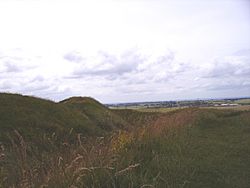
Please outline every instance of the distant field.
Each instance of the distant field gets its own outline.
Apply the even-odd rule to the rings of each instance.
[[[170,108],[135,108],[134,110],[142,112],[154,112],[165,113],[178,110],[181,109],[188,108],[186,107],[174,107]]]
[[[250,105],[250,99],[238,99],[240,100],[235,100],[234,103],[241,104],[245,104],[243,105],[248,104]]]
[[[227,109],[241,111],[245,111],[250,110],[250,105],[241,105],[237,106],[232,106],[218,107],[201,107],[202,110],[202,108],[205,109],[213,109],[226,110]]]
[[[186,109],[190,107],[178,107],[166,108],[168,107],[164,108],[165,107],[161,108],[150,108],[140,107],[142,108],[138,107],[133,107],[135,108],[125,108],[127,109],[129,109],[141,112],[154,112],[165,113],[174,111],[182,109]],[[238,106],[224,106],[216,107],[218,106],[210,107],[200,107],[198,108],[205,109],[214,109],[225,110],[227,109],[232,110],[243,111],[250,110],[250,105],[240,105]],[[116,108],[119,109],[124,109],[124,108]]]
[[[148,112],[157,112],[162,110],[160,109],[164,109],[162,112],[166,112],[169,110],[164,110],[167,109],[174,109],[193,107],[214,107],[212,106],[221,107],[227,107],[241,105],[250,105],[250,98],[233,98],[229,99],[215,99],[193,100],[173,101],[168,101],[148,102],[139,102],[131,103],[111,104],[110,104],[105,105],[111,109],[131,109]]]

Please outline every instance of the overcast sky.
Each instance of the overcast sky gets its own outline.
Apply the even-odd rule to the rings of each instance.
[[[105,103],[186,99],[235,97],[250,96],[250,0],[212,0],[208,1],[194,0],[187,1],[181,0],[104,0],[100,1],[62,0],[0,0],[0,92],[11,92],[37,96],[58,101],[71,96],[91,96]]]

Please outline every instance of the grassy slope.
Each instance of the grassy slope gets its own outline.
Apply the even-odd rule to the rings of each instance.
[[[72,127],[75,132],[79,132],[86,136],[87,135],[100,135],[105,133],[111,130],[116,126],[124,126],[125,122],[121,120],[122,119],[115,115],[115,120],[108,124],[109,119],[103,120],[109,112],[106,108],[97,102],[91,99],[88,99],[88,103],[84,104],[85,105],[79,104],[85,110],[80,110],[77,108],[71,108],[70,106],[63,103],[55,103],[51,101],[46,100],[33,97],[17,95],[18,94],[6,94],[2,93],[0,96],[0,138],[2,141],[7,139],[8,133],[16,129],[26,138],[36,138],[40,137],[44,134],[52,134],[55,132],[62,135],[69,132]],[[106,117],[112,118],[112,115]],[[102,124],[102,120],[104,123]]]
[[[162,114],[157,112],[142,112],[137,110],[127,109],[113,109],[112,111],[121,117],[126,121],[129,122],[130,127],[134,127],[132,128],[138,127],[142,127],[152,125],[158,118],[162,116]]]
[[[250,130],[250,112],[244,112],[209,110],[200,110],[196,113],[195,120],[191,126],[175,127],[168,128],[164,122],[160,125],[166,128],[153,135],[151,128],[143,138],[127,146],[127,148],[121,160],[124,166],[131,164],[139,163],[140,167],[131,172],[129,176],[121,178],[120,181],[128,185],[133,181],[135,187],[142,185],[151,185],[154,187],[189,187],[193,188],[197,187],[233,187],[246,188],[250,186]],[[176,114],[174,113],[171,115],[178,117],[178,114],[186,111],[180,111]],[[174,116],[168,119],[175,119]]]
[[[88,116],[90,120],[103,129],[108,131],[120,129],[127,129],[129,126],[127,122],[117,114],[112,111],[108,108],[94,99],[89,97],[73,97],[68,99],[67,99],[60,102],[60,104],[64,104],[63,105],[75,110],[79,111]]]
[[[246,188],[250,186],[250,111],[224,110],[191,108],[178,110],[167,113],[140,112],[131,110],[109,110],[99,103],[89,98],[73,98],[63,101],[59,104],[35,98],[16,95],[0,94],[0,121],[1,137],[5,136],[6,130],[17,129],[23,134],[38,134],[51,132],[55,129],[68,129],[73,126],[81,131],[84,126],[85,134],[94,133],[99,129],[101,133],[105,132],[107,126],[108,130],[116,130],[120,127],[129,125],[125,122],[130,122],[131,127],[136,126],[137,128],[129,132],[112,137],[103,142],[102,140],[90,141],[86,140],[86,146],[80,139],[76,144],[69,147],[56,148],[46,153],[40,149],[36,154],[33,149],[20,144],[20,138],[17,139],[12,150],[6,151],[0,148],[0,187],[15,185],[22,188],[23,182],[37,186],[44,185],[51,187],[68,187],[72,186],[81,187],[187,187],[194,188],[202,187],[206,188],[215,187],[232,187]],[[44,143],[53,145],[53,137],[48,137]],[[29,172],[31,178],[22,172]],[[119,119],[120,115],[125,120]],[[4,154],[9,157],[4,158]]]

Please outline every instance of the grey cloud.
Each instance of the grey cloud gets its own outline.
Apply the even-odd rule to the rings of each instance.
[[[43,92],[45,93],[50,90],[51,86],[52,88],[51,84],[47,83],[38,84],[33,82],[29,82],[28,80],[17,80],[14,82],[9,79],[7,79],[7,80],[1,83],[0,84],[0,89],[6,92],[11,92],[15,91],[15,92],[27,94],[31,94],[31,95]]]
[[[9,56],[2,55],[1,57],[0,55],[0,59],[4,60],[7,59],[13,60],[16,61],[22,61],[25,59],[21,57]]]
[[[78,63],[83,62],[85,59],[80,53],[76,51],[71,51],[73,52],[70,52],[64,55],[63,58],[68,61]]]
[[[133,94],[137,93],[144,94],[155,92],[157,91],[154,90],[153,92],[152,88],[139,87],[135,87],[132,85],[130,86],[124,86],[116,88],[116,91],[120,92],[124,94]]]
[[[133,51],[128,51],[120,56],[116,56],[109,54],[105,52],[100,52],[99,51],[98,56],[100,59],[99,64],[94,67],[89,68],[83,65],[83,66],[74,71],[72,76],[75,77],[83,77],[88,75],[95,76],[107,76],[108,78],[115,79],[115,78],[124,74],[133,72],[137,71],[138,65],[143,62],[143,58],[140,55]]]
[[[235,90],[239,89],[250,88],[250,84],[236,83],[228,83],[224,84],[221,84],[209,86],[207,89],[210,90]]]
[[[175,59],[175,53],[168,51],[164,55],[157,57],[152,57],[144,55],[135,50],[131,50],[127,51],[119,56],[116,56],[102,51],[98,53],[96,57],[98,57],[92,61],[96,63],[96,59],[98,60],[98,63],[91,67],[91,59],[85,58],[89,60],[77,65],[75,69],[69,76],[65,76],[65,78],[72,79],[78,79],[91,77],[92,79],[95,77],[101,77],[108,81],[117,82],[125,84],[139,85],[143,85],[151,83],[166,83],[172,80],[176,79],[176,77],[180,76],[193,69],[186,63],[180,62]]]
[[[2,81],[4,82],[0,83],[0,89],[3,90],[7,90],[12,88],[13,86],[13,84],[9,81]]]
[[[237,56],[230,58],[227,60],[215,60],[213,67],[202,77],[207,78],[214,78],[233,77],[241,77],[248,76],[249,78],[250,72],[250,56],[248,57],[239,57],[239,59]],[[236,61],[238,62],[235,62]]]
[[[3,54],[0,58],[0,63],[2,63],[2,69],[0,71],[2,73],[17,73],[22,72],[26,70],[36,68],[37,66],[32,65],[29,58],[22,57],[22,55],[18,54],[9,55],[5,55]]]
[[[20,65],[20,62],[24,59],[16,57],[5,56],[1,56],[0,59],[0,63],[4,63],[2,65],[2,70],[0,70],[1,73],[6,73],[21,72],[22,70],[22,69],[19,65],[18,67],[18,62]]]
[[[191,68],[190,65],[187,64],[189,63],[179,62],[175,60],[175,56],[174,52],[171,52],[170,50],[170,52],[166,54],[163,56],[159,57],[155,63],[157,66],[161,66],[161,68],[165,69],[166,72],[171,73],[180,73],[184,72],[189,69]]]
[[[36,92],[37,91],[47,90],[51,88],[51,86],[47,84],[43,84],[39,85],[29,85],[24,88],[23,91],[27,92],[28,91]]]
[[[37,76],[35,76],[32,80],[31,78],[30,82],[41,82],[45,80],[45,78],[43,76],[39,75]]]
[[[236,67],[234,65],[230,64],[229,64],[226,62],[219,62],[215,61],[214,66],[212,69],[208,71],[209,72],[202,77],[208,78],[212,78],[221,77],[230,76],[234,74],[235,70]]]
[[[175,58],[175,56],[173,52],[169,52],[163,56],[157,58],[156,64],[157,63],[158,64],[162,64],[169,65],[169,63],[173,62]]]
[[[59,91],[58,86],[55,85],[58,85],[55,80],[48,80],[47,82],[43,82],[39,84],[31,80],[26,82],[25,82],[24,86],[18,88],[19,92],[31,95],[35,94],[36,95],[42,96],[46,98],[53,94],[55,95],[56,93],[59,94],[61,92],[67,91],[65,90]]]
[[[0,81],[0,89],[6,92],[16,92],[21,93],[27,95],[32,95],[39,96],[43,98],[52,99],[56,99],[57,101],[61,100],[66,97],[68,97],[74,95],[71,90],[68,86],[63,85],[63,80],[53,79],[45,79],[44,77],[40,76],[36,76],[36,77],[29,79],[19,79],[14,82],[10,79],[8,79],[1,83]]]
[[[189,63],[180,62],[175,59],[175,55],[174,53],[170,51],[163,56],[157,58],[149,67],[145,67],[146,70],[154,70],[156,71],[151,71],[157,73],[151,78],[156,82],[167,82],[174,79],[179,76],[183,76],[183,74],[191,70],[192,70],[190,65],[187,64]]]
[[[5,68],[5,72],[9,73],[18,72],[22,72],[22,68],[18,66],[13,62],[10,62],[8,61],[4,63]]]
[[[244,49],[237,51],[231,55],[238,56],[248,56],[249,58],[250,54],[250,49]]]
[[[139,85],[146,84],[152,80],[153,79],[149,79],[149,77],[144,75],[139,76],[137,75],[133,76],[127,76],[126,78],[122,78],[125,80],[125,84],[130,85]]]

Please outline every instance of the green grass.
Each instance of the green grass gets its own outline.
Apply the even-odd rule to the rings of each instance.
[[[0,146],[0,187],[102,187],[113,188],[134,187],[207,188],[250,188],[250,110],[244,110],[189,108],[163,113],[155,112],[144,112],[132,110],[109,110],[95,100],[88,98],[75,98],[64,101],[59,104],[35,98],[4,94],[0,99],[1,109],[4,116],[0,116],[1,122],[0,127],[2,136]],[[79,125],[80,136],[76,130],[72,139],[69,135],[74,134],[66,130],[63,135],[58,132],[49,131],[42,126],[50,126],[49,122],[59,121],[57,129],[66,129],[79,124],[74,124],[80,117],[84,120]],[[96,134],[81,128],[90,126],[85,124],[88,119],[92,123],[94,130],[100,129],[101,135]],[[24,122],[21,117],[34,123],[37,117],[41,123],[25,126],[19,122]],[[42,136],[29,140],[26,133]],[[115,123],[130,127],[126,129],[121,129]],[[3,138],[9,140],[7,148]],[[112,127],[104,130],[103,126]],[[68,122],[64,124],[58,120]],[[8,137],[3,136],[8,132]],[[39,148],[37,143],[39,139]]]
[[[118,128],[122,129],[126,129],[127,125],[123,119],[101,104],[93,99],[89,98],[85,98],[80,102],[78,101],[74,103],[70,99],[60,103],[56,103],[52,101],[42,99],[28,96],[24,96],[16,94],[12,94],[0,93],[0,138],[1,142],[9,141],[8,137],[12,134],[13,130],[18,130],[26,140],[34,142],[38,141],[42,137],[47,134],[52,135],[50,134],[56,133],[63,141],[64,135],[68,135],[70,131],[74,133],[73,135],[80,133],[84,136],[99,136],[104,135],[111,131]]]
[[[41,136],[44,134],[51,134],[55,132],[63,134],[73,128],[76,132],[80,131],[86,135],[101,134],[103,131],[92,122],[86,116],[82,114],[77,111],[74,111],[63,106],[63,105],[54,103],[54,102],[32,97],[18,95],[6,94],[0,94],[0,134],[0,138],[5,140],[8,133],[16,129],[21,132],[21,134],[25,136],[25,138],[36,138]]]
[[[236,112],[202,111],[194,125],[187,127],[166,129],[159,135],[153,135],[149,132],[143,139],[135,142],[128,146],[122,157],[121,162],[125,166],[131,164],[139,163],[140,167],[131,172],[128,177],[120,177],[124,187],[129,187],[133,181],[134,187],[139,187],[143,185],[150,185],[154,187],[249,187],[250,183],[250,152],[250,131],[249,112]]]
[[[140,127],[148,126],[150,125],[159,118],[162,114],[157,112],[148,112],[135,110],[129,109],[119,109],[113,110],[115,109],[111,110],[116,114],[123,118],[124,120],[128,122],[130,127],[132,127],[132,129]]]
[[[87,115],[88,118],[96,125],[102,128],[102,129],[110,131],[118,128],[121,129],[127,129],[128,127],[128,123],[121,118],[120,116],[115,113],[114,113],[109,109],[97,101],[92,98],[88,97],[73,97],[71,98],[70,98],[60,102],[60,104],[64,104],[63,105]]]

